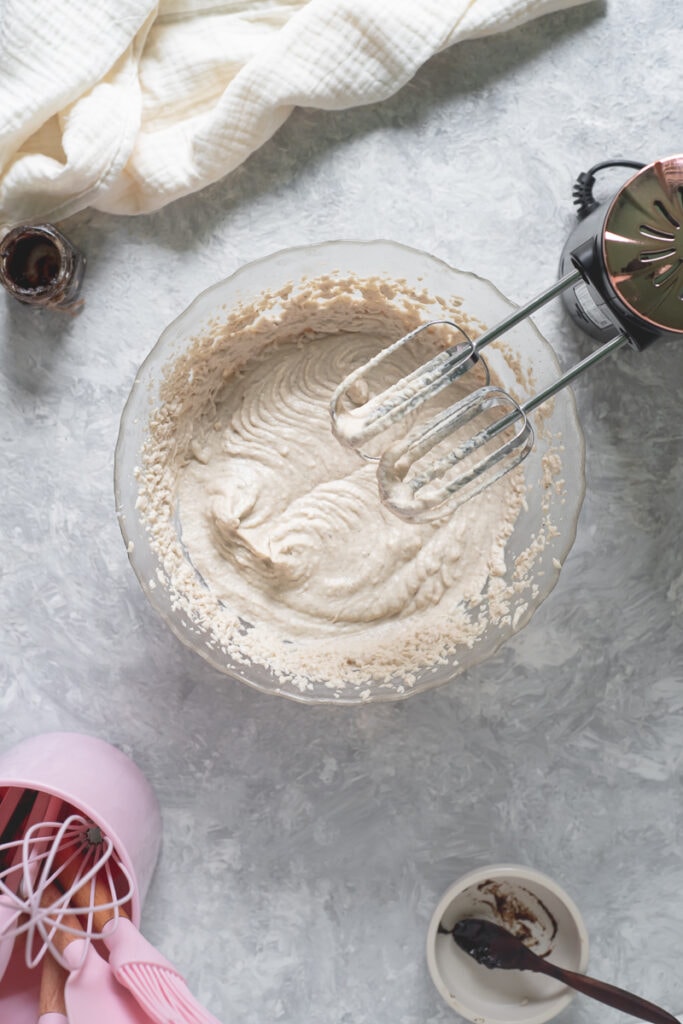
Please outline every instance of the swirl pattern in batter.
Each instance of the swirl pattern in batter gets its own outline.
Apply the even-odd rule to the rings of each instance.
[[[351,369],[378,351],[378,334],[341,332],[269,347],[223,387],[209,413],[196,423],[192,441],[193,456],[179,472],[178,491],[183,541],[195,568],[218,598],[239,608],[241,616],[252,622],[266,621],[286,638],[315,638],[368,629],[373,624],[425,615],[441,603],[469,601],[480,593],[490,575],[504,570],[504,545],[522,500],[518,482],[511,478],[439,523],[414,525],[397,519],[379,500],[374,466],[340,444],[330,432],[329,404],[332,391]],[[413,368],[413,352],[410,359],[400,353],[384,369],[388,383]]]

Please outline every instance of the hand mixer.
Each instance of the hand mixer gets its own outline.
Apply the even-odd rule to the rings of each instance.
[[[333,434],[368,459],[376,459],[379,494],[389,509],[403,519],[416,522],[434,520],[471,498],[522,462],[534,446],[534,432],[527,416],[582,373],[627,343],[640,352],[657,340],[683,336],[683,156],[672,156],[647,165],[625,160],[604,161],[579,176],[573,190],[579,218],[562,251],[559,280],[473,342],[454,320],[431,321],[414,329],[347,376],[334,392],[330,406]],[[572,319],[592,337],[602,345],[529,400],[519,403],[504,389],[492,385],[481,350],[560,294]],[[422,332],[440,324],[459,331],[459,341],[381,393],[369,395],[368,373]],[[484,385],[387,446],[379,457],[363,451],[362,446],[389,429],[479,363],[485,372]],[[599,203],[592,197],[596,173],[610,166],[624,166],[637,170],[608,203]]]

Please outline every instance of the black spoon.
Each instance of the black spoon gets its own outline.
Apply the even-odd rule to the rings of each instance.
[[[518,938],[499,925],[482,919],[472,918],[459,921],[449,930],[440,925],[438,930],[443,934],[451,934],[459,947],[479,963],[488,968],[495,968],[532,971],[547,975],[580,992],[618,1010],[653,1024],[679,1024],[676,1017],[654,1004],[615,986],[557,966],[534,953]]]

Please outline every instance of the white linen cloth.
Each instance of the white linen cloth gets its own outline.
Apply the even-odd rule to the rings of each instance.
[[[273,135],[296,106],[333,110],[379,101],[398,91],[432,55],[459,41],[516,27],[535,17],[583,2],[579,0],[158,0],[3,0],[0,11],[0,226],[41,219],[61,219],[87,206],[123,215],[153,211],[226,175]]]

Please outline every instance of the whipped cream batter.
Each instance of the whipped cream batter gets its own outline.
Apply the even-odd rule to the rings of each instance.
[[[402,522],[379,502],[375,466],[341,445],[330,433],[329,400],[335,386],[354,366],[377,352],[377,334],[351,334],[343,332],[313,336],[304,346],[292,341],[268,350],[223,388],[210,412],[197,420],[192,439],[192,458],[178,470],[179,513],[183,539],[194,566],[217,597],[236,606],[252,622],[266,621],[288,639],[338,635],[392,619],[424,614],[442,602],[476,597],[491,572],[502,571],[503,546],[521,502],[521,491],[514,479],[437,526]],[[404,358],[398,372],[405,373],[413,366]]]
[[[312,677],[334,688],[359,687],[369,695],[374,685],[410,686],[415,674],[477,641],[490,619],[511,614],[505,599],[506,546],[525,501],[524,476],[520,468],[436,523],[411,524],[397,518],[379,502],[375,467],[338,443],[330,429],[329,400],[336,385],[356,366],[424,320],[417,296],[396,308],[386,283],[319,282],[298,295],[284,293],[276,315],[260,316],[256,310],[240,312],[235,323],[209,330],[173,365],[163,390],[167,401],[153,418],[140,479],[140,505],[178,604],[209,631],[212,644],[224,647],[233,659],[261,662],[304,691]],[[447,332],[441,339],[423,339],[382,367],[388,385],[454,340]],[[443,408],[458,397],[449,388],[437,400]]]

